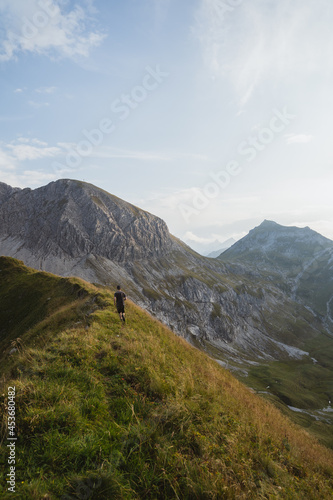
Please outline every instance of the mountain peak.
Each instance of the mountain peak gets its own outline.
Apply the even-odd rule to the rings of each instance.
[[[277,229],[279,227],[283,227],[274,221],[266,219],[260,224],[260,226],[258,227],[262,228],[273,229]]]
[[[228,250],[223,255],[223,260],[232,260],[236,259],[257,265],[269,265],[275,267],[279,265],[285,268],[291,265],[301,265],[309,259],[313,259],[315,255],[328,249],[333,249],[333,242],[308,227],[303,228],[295,227],[283,226],[273,221],[268,220],[264,220],[259,226],[251,230],[248,235],[237,242]]]
[[[31,251],[37,260],[57,257],[61,259],[81,258],[91,254],[100,256],[116,262],[131,261],[163,254],[176,244],[172,238],[164,221],[157,217],[91,184],[72,179],[61,179],[33,190],[27,189],[18,191],[6,185],[0,187],[0,217],[3,222],[0,231],[0,244],[11,237],[17,241],[16,245],[21,249],[20,241],[26,251]],[[11,196],[15,192],[17,196]]]

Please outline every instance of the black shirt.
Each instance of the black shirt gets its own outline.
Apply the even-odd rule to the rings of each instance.
[[[124,299],[126,299],[126,297],[125,293],[121,291],[116,291],[118,292],[115,292],[114,296],[116,299],[116,303],[117,307],[125,306],[124,305]]]

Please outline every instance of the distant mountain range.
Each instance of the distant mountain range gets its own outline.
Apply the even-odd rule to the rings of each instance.
[[[201,255],[206,256],[212,258],[216,258],[222,253],[233,245],[237,241],[233,238],[229,238],[229,239],[223,242],[216,240],[210,243],[202,242],[195,242],[190,239],[184,239],[185,243],[187,244],[194,250]]]
[[[234,238],[230,238],[223,243],[221,243],[218,249],[214,251],[207,253],[203,254],[206,256],[210,258],[215,258],[219,256],[225,251],[231,247],[236,241]]]
[[[133,300],[190,342],[242,375],[251,374],[252,367],[259,363],[307,361],[311,369],[314,358],[318,364],[328,364],[326,341],[333,333],[333,242],[310,229],[287,228],[267,220],[215,259],[203,257],[195,252],[184,243],[170,234],[164,221],[90,184],[73,180],[63,179],[34,190],[12,188],[0,182],[0,254],[17,258],[35,269],[48,271],[63,276],[77,276],[91,282],[114,287],[119,283]],[[327,399],[333,396],[325,393]]]

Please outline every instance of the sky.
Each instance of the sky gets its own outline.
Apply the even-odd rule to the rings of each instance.
[[[12,186],[36,188],[61,178],[79,179],[93,184],[164,219],[171,232],[197,250],[216,247],[229,238],[239,239],[265,219],[289,226],[309,227],[333,240],[333,155],[332,151],[333,67],[333,2],[328,0],[64,0],[0,0],[0,181]]]

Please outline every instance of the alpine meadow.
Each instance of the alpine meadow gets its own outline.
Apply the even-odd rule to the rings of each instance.
[[[66,498],[118,499],[155,498],[245,498],[305,498],[309,499],[330,498],[333,490],[332,476],[333,464],[332,452],[317,443],[315,439],[280,413],[275,407],[252,392],[205,354],[191,346],[133,303],[127,304],[129,324],[122,325],[112,307],[113,296],[107,288],[96,287],[78,279],[63,278],[30,269],[15,259],[2,257],[0,261],[1,278],[1,302],[15,307],[15,321],[10,306],[6,312],[1,308],[2,342],[2,431],[1,462],[7,462],[6,430],[7,386],[16,388],[17,424],[17,484],[15,493],[7,492],[5,477],[1,482],[1,498],[47,499]],[[38,303],[38,308],[31,308],[31,303]]]

